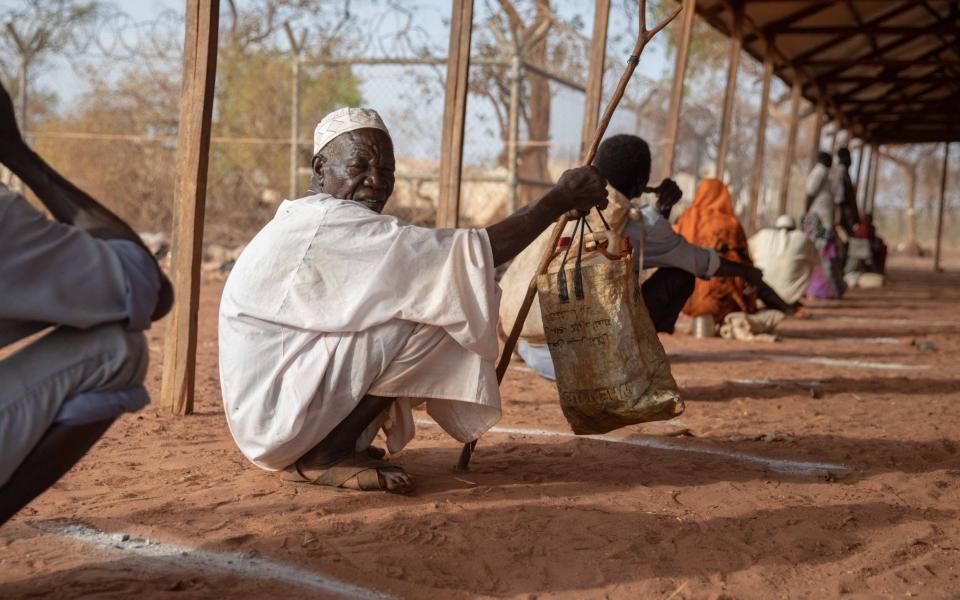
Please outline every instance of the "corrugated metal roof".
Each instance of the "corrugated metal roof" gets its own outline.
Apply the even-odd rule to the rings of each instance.
[[[743,48],[761,62],[769,42],[772,46],[776,74],[790,86],[799,75],[803,85],[803,96],[812,102],[823,101],[828,115],[837,118],[857,136],[878,143],[910,143],[960,140],[960,5],[957,1],[917,0],[896,1],[846,0],[841,1],[739,0],[696,0],[697,12],[723,34],[732,35],[736,8],[742,11]]]

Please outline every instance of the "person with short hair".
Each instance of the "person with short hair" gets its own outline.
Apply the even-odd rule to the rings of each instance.
[[[395,162],[392,138],[378,113],[368,108],[344,108],[323,117],[315,131],[312,181],[306,197],[282,202],[275,217],[248,243],[229,275],[221,298],[219,326],[220,371],[225,412],[231,432],[242,453],[259,467],[308,484],[403,493],[413,490],[414,479],[403,469],[382,460],[383,453],[370,447],[374,436],[382,429],[390,452],[400,451],[416,433],[411,408],[424,402],[428,413],[446,432],[461,442],[474,441],[500,418],[500,398],[494,364],[498,351],[496,328],[500,291],[494,278],[494,268],[513,258],[564,213],[607,206],[605,182],[593,166],[568,170],[540,199],[486,229],[431,229],[410,225],[381,212],[393,192]]]
[[[628,238],[634,248],[634,268],[638,270],[657,269],[639,288],[657,333],[673,333],[678,315],[693,293],[697,279],[726,278],[741,278],[760,288],[775,307],[792,313],[793,309],[785,303],[764,283],[759,269],[721,257],[713,247],[702,247],[690,242],[674,230],[669,221],[672,209],[682,198],[682,191],[673,180],[665,178],[657,188],[647,188],[651,167],[651,155],[648,143],[637,135],[619,134],[605,139],[599,146],[593,163],[608,183],[609,205],[602,213],[613,231]],[[519,255],[507,270],[501,281],[504,292],[500,315],[504,330],[512,326],[536,265],[548,241],[548,235],[544,234]],[[555,379],[553,366],[546,343],[538,303],[534,302],[521,333],[517,351],[528,365],[544,378]],[[654,192],[658,198],[653,205],[636,201],[645,192]],[[594,229],[604,227],[603,222],[591,215],[588,219]]]
[[[0,348],[16,350],[0,359],[0,525],[63,476],[92,447],[120,414],[141,410],[150,400],[143,385],[149,356],[143,331],[169,311],[173,300],[172,286],[135,232],[126,223],[60,175],[28,147],[20,134],[9,95],[0,85],[0,161],[31,189],[54,217],[50,220],[19,195],[0,185]]]

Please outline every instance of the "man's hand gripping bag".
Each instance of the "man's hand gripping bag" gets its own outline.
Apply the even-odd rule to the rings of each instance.
[[[584,251],[582,242],[578,244],[577,259],[572,266],[566,260],[569,247],[553,260],[547,272],[538,278],[538,292],[546,339],[555,368],[561,408],[575,434],[601,434],[630,424],[669,419],[681,414],[684,409],[670,366],[639,291],[628,244],[610,232],[603,232],[605,237],[623,244],[619,258],[601,249]]]

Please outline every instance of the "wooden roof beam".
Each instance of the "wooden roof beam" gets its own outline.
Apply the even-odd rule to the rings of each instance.
[[[943,66],[941,62],[923,62],[934,58],[944,50],[944,46],[932,49],[917,58],[913,61],[907,61],[900,65],[895,67],[887,67],[885,72],[894,77],[901,72],[910,68],[921,65],[926,66],[933,66],[940,67],[934,72],[939,72],[943,70]],[[845,92],[837,98],[840,100],[845,100],[851,98],[872,85],[869,83],[864,83],[853,89]]]
[[[866,24],[862,26],[853,25],[831,26],[816,26],[794,27],[786,30],[770,32],[773,36],[790,35],[829,35],[833,34],[844,37],[840,41],[844,41],[851,35],[907,35],[911,36],[934,35],[960,35],[960,30],[954,25],[944,23],[936,26],[925,27],[903,26],[887,26]]]
[[[893,8],[878,15],[869,20],[863,22],[864,26],[878,26],[887,20],[895,17],[919,7],[919,0],[894,6]],[[849,40],[849,34],[844,34],[835,36],[835,37],[809,49],[794,57],[794,60],[798,62],[805,62],[810,58],[830,49],[839,44]],[[874,51],[879,50],[874,43]]]
[[[845,0],[845,3],[851,15],[854,19],[857,25],[861,30],[869,25],[865,22],[853,3],[853,0]],[[869,35],[869,42],[874,50],[878,50],[878,43],[875,35]]]
[[[828,80],[852,68],[875,60],[882,61],[885,54],[919,38],[912,36],[903,36],[898,39],[884,45],[879,48],[859,57],[851,57],[844,59],[845,62],[823,73],[818,74],[815,78],[818,81]],[[939,25],[943,23],[953,22],[952,18],[948,16],[930,25]],[[814,61],[806,61],[802,64],[808,65],[812,65]],[[799,59],[795,58],[796,62],[801,63]]]
[[[769,30],[774,30],[788,26],[798,21],[816,14],[833,5],[833,1],[822,1],[792,13],[767,25],[762,31],[751,34],[745,37],[743,42],[745,45],[764,37],[765,32]]]
[[[908,97],[894,100],[880,101],[860,104],[861,109],[847,113],[852,116],[868,112],[867,106],[875,104],[882,109],[889,109],[901,105],[920,102],[923,96],[941,88],[938,84],[928,86]],[[937,98],[927,104],[939,103],[945,100]]]
[[[843,72],[855,67],[868,66],[874,66],[894,68],[908,68],[914,66],[960,66],[960,58],[926,58],[908,59],[878,58],[874,57],[854,61],[850,59],[815,59],[804,61],[803,65],[809,67],[832,66],[844,67],[828,77],[833,78]],[[936,52],[942,52],[948,48],[944,46],[936,47]],[[822,78],[828,78],[825,74]]]
[[[960,54],[960,46],[957,45],[960,38],[956,37],[960,31],[960,27],[957,26],[958,16],[960,16],[960,6],[955,2],[950,2],[948,17],[954,24],[951,32],[955,37],[951,41],[947,35],[938,32],[934,33],[944,44],[948,46],[952,43],[955,54]],[[930,5],[927,0],[921,0],[923,8],[930,14],[936,18],[940,18],[940,13]],[[957,69],[952,69],[955,75],[958,74]]]
[[[880,84],[883,83],[907,83],[905,84],[928,83],[934,81],[942,83],[948,83],[956,81],[956,76],[950,75],[946,75],[942,70],[938,70],[931,73],[920,76],[908,77],[882,73],[876,76],[849,76],[838,78],[828,82],[824,82],[824,86],[833,86],[854,83]]]

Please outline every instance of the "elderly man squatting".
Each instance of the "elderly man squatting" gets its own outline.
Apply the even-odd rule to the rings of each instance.
[[[499,292],[493,269],[514,257],[564,212],[606,206],[605,182],[592,166],[569,170],[537,201],[486,229],[431,229],[413,226],[381,213],[395,186],[393,141],[379,116],[371,109],[336,110],[321,121],[315,132],[313,175],[308,197],[282,203],[275,217],[248,244],[226,282],[220,309],[220,365],[224,404],[230,429],[242,452],[256,465],[301,482],[355,489],[409,492],[414,480],[400,467],[386,463],[370,443],[381,428],[391,452],[398,452],[415,434],[411,407],[425,401],[428,413],[452,436],[463,443],[477,438],[500,418],[499,393],[494,367],[497,353],[496,323]]]

